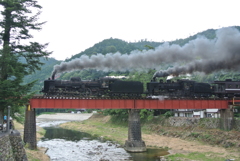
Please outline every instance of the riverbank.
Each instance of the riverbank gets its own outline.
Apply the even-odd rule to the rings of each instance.
[[[235,159],[235,161],[240,160],[240,153],[239,148],[233,147],[225,148],[214,144],[210,145],[206,142],[201,142],[197,141],[197,138],[193,139],[192,140],[193,136],[188,138],[189,132],[193,135],[195,130],[186,128],[179,133],[179,128],[175,128],[167,127],[167,129],[171,128],[171,133],[167,132],[162,129],[163,131],[158,127],[154,125],[145,124],[142,128],[142,138],[145,142],[148,147],[159,147],[163,148],[168,149],[171,154],[169,158],[174,157],[180,159],[188,159],[192,157],[196,160],[218,160]],[[89,133],[98,136],[103,139],[116,141],[124,146],[125,141],[128,137],[128,126],[121,126],[112,124],[110,120],[110,116],[106,116],[95,114],[87,120],[80,122],[70,122],[59,125],[63,128],[75,130]],[[235,134],[238,138],[239,132]],[[174,133],[175,131],[175,135],[170,135]],[[180,137],[184,135],[186,137]]]
[[[80,114],[62,113],[56,113],[52,114],[43,114],[36,117],[36,119],[37,125],[43,122],[44,122],[45,125],[42,126],[48,126],[52,125],[57,122],[77,121],[82,121],[87,119],[93,114],[86,113]],[[47,149],[39,147],[37,147],[37,150],[33,150],[29,149],[25,146],[26,154],[27,152],[28,161],[50,161],[50,160],[49,156],[45,154],[45,153]],[[20,132],[22,137],[23,137],[24,130],[24,126],[21,124],[15,121],[14,120],[15,129],[19,131]],[[44,136],[45,132],[46,131],[42,128],[38,126],[37,127],[37,141],[38,141]]]
[[[28,158],[28,161],[50,161],[49,157],[45,154],[46,149],[44,148],[42,148],[38,147],[37,150],[33,150],[29,149],[25,146],[25,150]],[[15,121],[14,120],[14,125],[16,130],[18,130],[21,134],[23,140],[24,127],[23,125]],[[44,132],[42,128],[38,128],[37,133],[37,140],[41,140],[39,139],[44,136],[43,135]]]
[[[169,159],[174,158],[174,160],[211,160],[215,161],[230,159],[235,159],[235,161],[240,161],[240,148],[231,147],[227,148],[222,147],[215,144],[210,145],[207,140],[205,142],[201,142],[197,141],[200,134],[196,131],[198,130],[204,133],[203,129],[192,129],[187,127],[182,128],[170,127],[162,127],[158,125],[146,123],[142,127],[142,138],[145,142],[148,147],[159,147],[163,148],[168,149],[171,154],[168,157]],[[128,129],[127,125],[120,125],[112,124],[110,120],[110,116],[105,116],[97,114],[92,115],[88,120],[82,121],[78,115],[79,114],[45,114],[37,117],[37,122],[42,119],[43,120],[48,120],[51,124],[51,121],[62,121],[68,119],[73,122],[68,122],[60,125],[62,128],[80,131],[89,133],[98,136],[102,139],[111,140],[115,141],[123,145],[128,136]],[[49,157],[44,154],[45,150],[46,149],[30,150],[26,148],[27,153],[30,158],[29,161],[49,161]],[[215,130],[207,130],[217,135],[219,135],[219,139],[224,138],[222,137],[228,138],[228,136],[235,136],[236,140],[240,136],[240,132],[230,132],[222,131],[214,129]],[[37,130],[37,138],[40,139],[44,133],[43,129],[38,127]],[[210,134],[205,134],[206,138],[210,139]],[[19,131],[23,132],[23,128]]]

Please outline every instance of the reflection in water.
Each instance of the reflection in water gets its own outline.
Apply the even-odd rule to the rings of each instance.
[[[48,127],[44,128],[46,130],[46,132],[44,136],[47,139],[63,139],[73,141],[78,141],[84,139],[97,139],[96,137],[94,138],[91,134],[77,131],[54,127]]]
[[[160,161],[160,156],[163,156],[168,154],[170,153],[165,150],[160,148],[147,148],[147,151],[142,153],[130,153],[134,160],[135,161]]]
[[[51,160],[59,160],[63,161],[68,160],[82,160],[104,159],[113,160],[122,160],[145,161],[158,161],[160,160],[159,156],[163,156],[168,154],[168,151],[158,148],[147,148],[147,152],[139,153],[128,153],[122,148],[115,144],[108,141],[106,142],[97,141],[98,138],[91,135],[87,133],[77,131],[64,129],[56,127],[45,127],[46,132],[44,137],[41,142],[40,140],[37,146],[40,146],[48,148],[47,154],[51,157]]]

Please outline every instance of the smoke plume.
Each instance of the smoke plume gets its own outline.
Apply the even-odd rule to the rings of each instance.
[[[223,28],[216,31],[216,38],[211,40],[204,37],[199,37],[196,39],[191,41],[187,44],[183,46],[175,45],[169,45],[167,42],[153,50],[143,51],[134,51],[129,54],[111,53],[105,55],[101,54],[93,55],[91,57],[84,55],[79,58],[73,60],[69,62],[63,62],[59,65],[55,65],[54,68],[53,74],[70,71],[85,69],[93,69],[105,71],[115,71],[138,70],[143,70],[153,68],[157,68],[164,63],[174,63],[175,66],[166,70],[167,71],[156,72],[155,76],[163,75],[166,76],[171,74],[176,75],[197,72],[211,73],[212,72],[224,69],[229,70],[238,70],[240,67],[240,32],[236,28],[231,27],[227,28]]]

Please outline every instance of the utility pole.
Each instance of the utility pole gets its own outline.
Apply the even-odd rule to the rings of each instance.
[[[10,130],[10,112],[11,106],[8,106],[8,111],[7,124],[7,132],[11,131]]]

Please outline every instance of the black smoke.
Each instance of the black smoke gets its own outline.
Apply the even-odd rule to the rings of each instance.
[[[196,39],[191,41],[182,47],[178,45],[169,45],[167,42],[153,50],[143,51],[134,51],[129,54],[111,53],[105,55],[101,54],[93,55],[91,57],[84,55],[79,58],[73,60],[69,62],[63,62],[59,65],[54,66],[53,76],[57,73],[65,72],[84,69],[93,69],[105,71],[116,71],[139,70],[144,70],[149,69],[156,68],[160,67],[163,63],[173,63],[176,65],[172,68],[170,68],[165,71],[161,71],[160,73],[165,73],[164,76],[169,75],[176,75],[197,72],[211,73],[212,72],[224,69],[227,70],[238,70],[240,67],[240,33],[237,29],[233,27],[223,28],[216,31],[216,38],[211,40],[200,36]],[[160,74],[157,71],[156,76]]]

